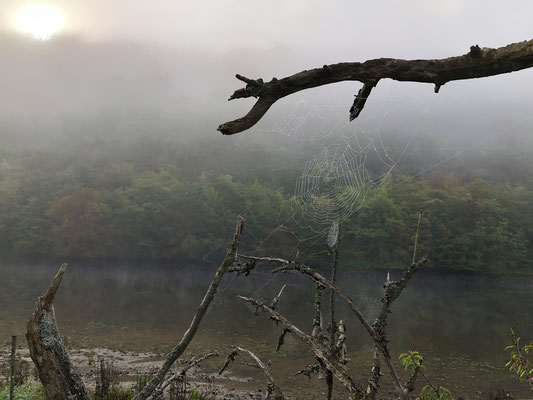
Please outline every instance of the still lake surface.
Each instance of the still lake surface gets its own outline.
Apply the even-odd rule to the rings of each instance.
[[[515,397],[532,397],[529,389],[511,376],[503,367],[509,358],[503,348],[510,343],[509,328],[513,327],[523,339],[533,340],[533,277],[495,277],[436,273],[422,268],[392,307],[389,328],[389,340],[394,357],[407,350],[419,350],[426,358],[427,375],[459,396],[484,398],[490,389],[500,388],[511,391]],[[128,351],[153,351],[163,355],[177,342],[187,327],[217,267],[137,265],[74,263],[69,266],[55,302],[57,319],[61,333],[72,347],[105,347]],[[216,349],[226,352],[230,344],[246,347],[272,362],[272,369],[281,386],[290,387],[292,391],[323,390],[323,383],[292,375],[305,365],[313,363],[313,358],[305,348],[290,337],[279,353],[274,352],[280,329],[262,315],[255,316],[254,311],[237,298],[238,294],[270,301],[286,283],[279,307],[280,312],[302,329],[309,332],[313,313],[313,284],[305,278],[294,274],[271,275],[266,265],[246,277],[226,276],[217,297],[208,312],[190,349],[199,352]],[[26,321],[33,311],[36,297],[44,292],[58,265],[0,265],[0,339],[7,339],[12,333],[23,334]],[[353,299],[366,317],[372,321],[378,306],[386,271],[351,271],[341,270],[338,275],[339,286]],[[365,332],[341,301],[337,301],[337,316],[347,321],[347,343],[350,360],[348,368],[365,383],[373,350]],[[398,279],[401,272],[393,271],[390,278]],[[329,303],[324,292],[323,305]]]

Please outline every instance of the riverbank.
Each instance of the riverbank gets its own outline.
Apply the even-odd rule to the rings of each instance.
[[[126,389],[136,390],[139,383],[152,375],[160,366],[163,358],[158,354],[147,352],[137,353],[139,352],[118,351],[102,348],[92,348],[90,349],[69,349],[70,357],[73,364],[90,390],[94,390],[100,371],[100,362],[104,361],[111,371],[116,380],[116,385]],[[186,394],[189,399],[188,393],[199,393],[204,399],[239,400],[260,398],[265,389],[266,385],[252,376],[242,376],[226,371],[218,375],[215,361],[210,362],[206,361],[204,365],[194,367],[187,371],[185,382],[179,389]],[[26,345],[19,345],[17,349],[17,367],[26,379],[37,379],[35,370]],[[11,346],[5,343],[0,348],[0,370],[8,372]],[[176,369],[182,368],[190,359],[181,359],[176,362]],[[217,358],[219,363],[223,362],[225,355],[221,355]],[[8,379],[4,375],[0,381],[0,387],[3,380]]]

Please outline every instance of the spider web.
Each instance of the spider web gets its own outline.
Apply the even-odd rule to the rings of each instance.
[[[365,169],[366,153],[361,151],[357,152],[347,143],[339,142],[326,147],[318,154],[308,161],[302,174],[297,178],[296,183],[295,195],[292,202],[294,214],[300,214],[302,218],[309,222],[309,227],[318,232],[329,230],[333,222],[338,225],[347,219],[362,206],[369,180]]]
[[[299,226],[316,234],[325,235],[332,230],[338,229],[338,225],[347,220],[363,206],[366,194],[372,186],[379,186],[395,167],[398,162],[390,157],[382,139],[380,129],[389,112],[379,112],[358,124],[341,119],[331,117],[332,111],[345,106],[345,102],[339,104],[339,99],[330,97],[316,101],[300,100],[286,116],[274,124],[272,132],[300,141],[313,144],[316,149],[314,155],[306,162],[302,172],[296,179],[294,194],[291,203],[292,217]],[[337,242],[328,237],[328,244]],[[375,128],[365,129],[365,124]],[[386,105],[390,110],[390,103]]]

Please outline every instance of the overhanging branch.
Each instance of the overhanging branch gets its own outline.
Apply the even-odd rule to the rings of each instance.
[[[383,58],[360,62],[347,62],[329,65],[310,70],[306,70],[279,80],[275,78],[265,84],[262,79],[249,79],[237,74],[238,79],[247,83],[246,87],[235,91],[229,100],[241,98],[258,97],[257,101],[250,111],[243,117],[220,125],[217,130],[226,135],[230,135],[244,131],[254,126],[277,100],[289,95],[306,89],[343,81],[358,81],[364,84],[363,88],[358,94],[350,112],[350,119],[356,118],[360,113],[372,89],[380,79],[388,78],[393,80],[435,84],[435,93],[447,82],[492,76],[533,67],[533,39],[495,49],[472,46],[467,54],[443,59],[425,60],[410,60]]]

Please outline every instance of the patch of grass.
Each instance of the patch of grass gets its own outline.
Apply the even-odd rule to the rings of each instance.
[[[30,380],[25,382],[21,385],[15,387],[15,400],[46,400],[45,392],[41,384],[36,381]],[[9,400],[9,384],[8,384],[0,389],[0,400]]]

